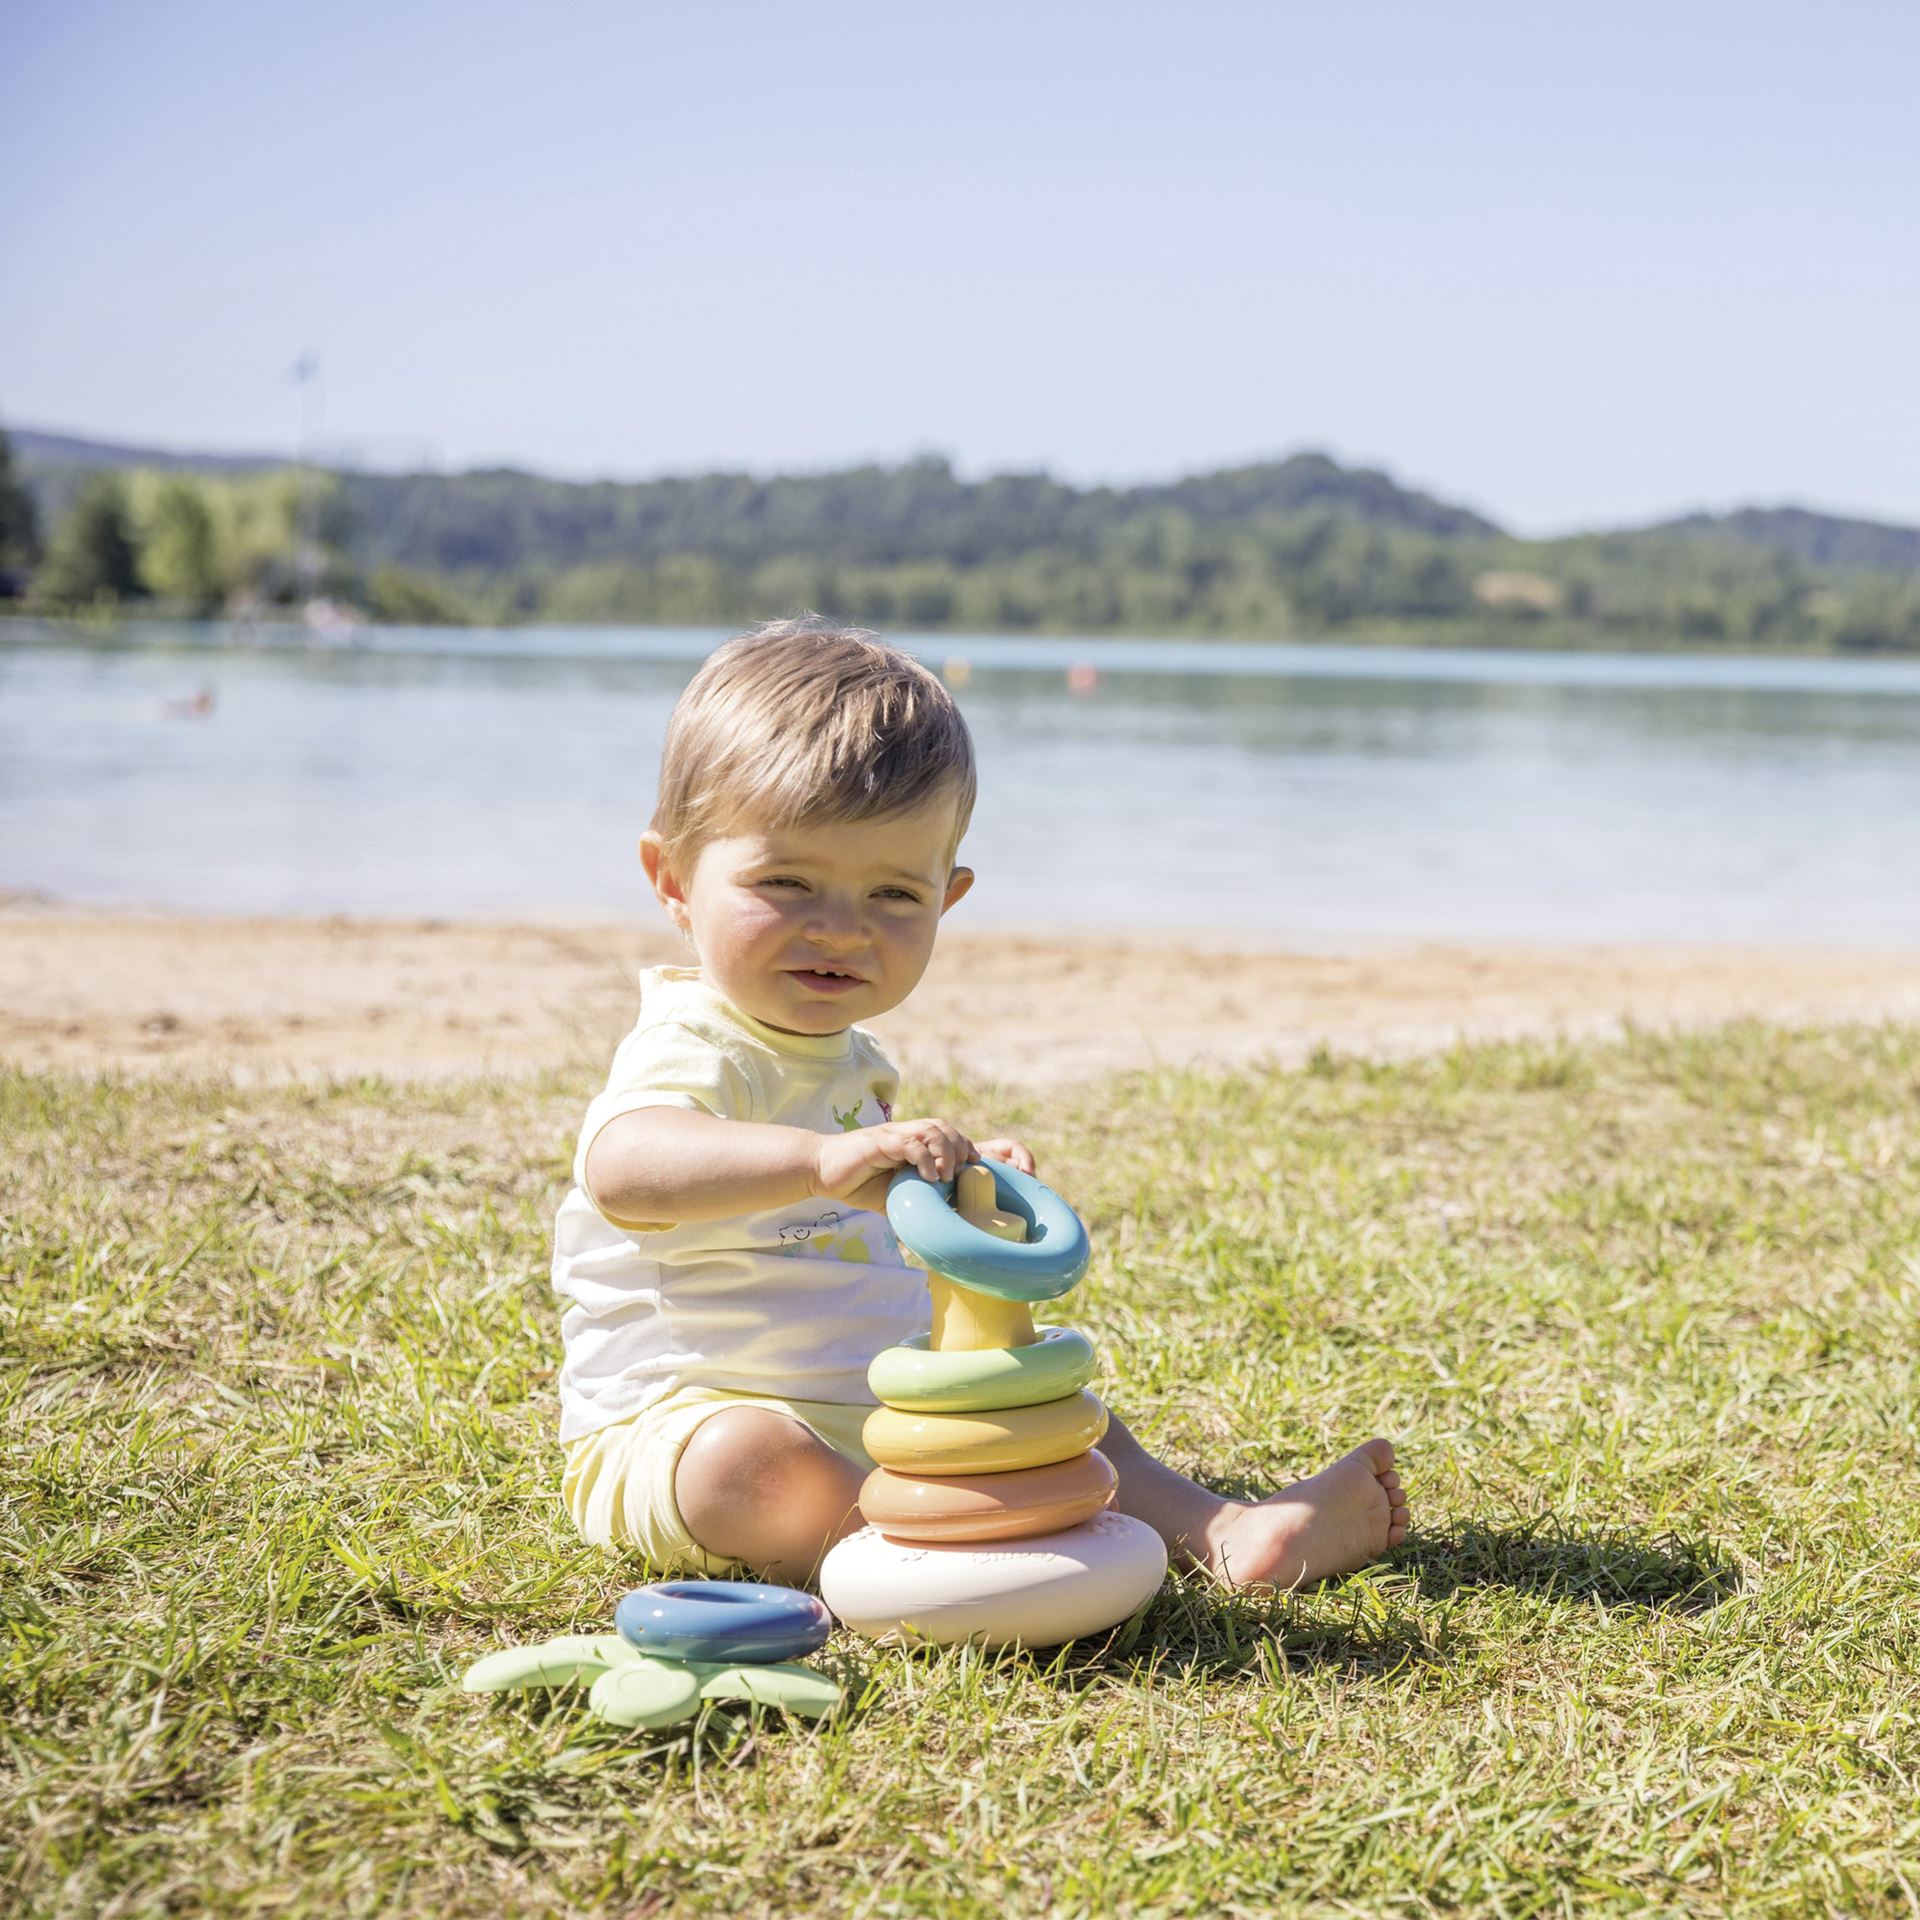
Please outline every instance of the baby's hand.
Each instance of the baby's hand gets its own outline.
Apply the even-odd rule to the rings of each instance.
[[[950,1180],[976,1152],[971,1141],[950,1123],[936,1119],[898,1121],[819,1137],[812,1182],[816,1195],[842,1199],[864,1209],[884,1212],[888,1182],[900,1167],[910,1165],[927,1180]]]
[[[967,1160],[995,1159],[1032,1175],[1037,1163],[1023,1143],[1007,1138],[975,1144],[946,1121],[934,1119],[891,1123],[820,1137],[814,1179],[816,1193],[824,1197],[840,1198],[867,1210],[884,1211],[888,1184],[900,1166],[911,1165],[928,1180],[950,1179]]]
[[[1036,1173],[1035,1157],[1022,1142],[1008,1138],[979,1142],[974,1150],[981,1159],[992,1159],[1012,1166],[1019,1171],[1030,1176]]]

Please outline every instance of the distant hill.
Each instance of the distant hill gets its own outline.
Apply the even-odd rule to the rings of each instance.
[[[566,482],[509,470],[423,475],[349,474],[342,479],[363,560],[451,572],[544,562],[563,567],[616,561],[646,565],[677,555],[704,555],[736,565],[754,565],[784,555],[824,556],[851,566],[886,566],[919,561],[970,568],[1045,549],[1084,558],[1096,555],[1117,530],[1178,512],[1203,529],[1242,526],[1275,516],[1318,515],[1388,530],[1448,538],[1498,534],[1482,517],[1400,486],[1382,472],[1345,468],[1323,454],[1304,453],[1276,463],[1137,488],[1077,488],[1042,474],[1004,474],[969,483],[940,458],[806,475],[769,477],[724,473],[640,482]]]
[[[238,474],[273,470],[287,464],[289,456],[266,453],[223,454],[189,450],[182,451],[95,440],[79,436],[8,425],[7,429],[16,467],[36,501],[43,525],[50,526],[61,517],[90,474],[105,470],[143,469],[184,471],[199,474]]]
[[[259,471],[287,464],[288,455],[272,453],[213,453],[189,450],[181,451],[101,441],[49,431],[9,426],[7,430],[16,455],[25,463],[44,469],[59,467],[179,469],[203,472]]]
[[[1207,473],[1165,484],[1136,487],[1123,496],[1144,507],[1171,506],[1190,514],[1199,524],[1220,525],[1275,514],[1291,516],[1328,512],[1382,527],[1452,538],[1498,536],[1502,531],[1495,523],[1466,508],[1450,505],[1405,487],[1379,470],[1344,467],[1323,452],[1302,452],[1281,461]]]
[[[1696,515],[1632,529],[1524,540],[1479,513],[1318,451],[1140,486],[1077,487],[1040,472],[961,479],[943,457],[791,476],[725,472],[640,481],[570,481],[503,467],[455,473],[336,471],[292,527],[275,454],[208,454],[114,444],[30,429],[13,433],[16,466],[51,530],[93,471],[160,468],[193,478],[208,496],[217,554],[196,599],[284,599],[313,582],[312,544],[324,546],[326,590],[394,621],[732,622],[798,606],[899,628],[1279,635],[1367,631],[1409,638],[1524,638],[1534,644],[1920,649],[1920,530],[1782,507]],[[136,516],[159,512],[164,490],[134,486]]]
[[[1076,488],[1041,474],[1007,474],[967,483],[940,457],[807,475],[759,477],[736,471],[638,482],[557,480],[511,468],[404,474],[346,472],[341,477],[362,561],[448,572],[613,561],[648,562],[694,552],[745,564],[784,554],[825,552],[855,565],[883,565],[922,559],[967,566],[1047,547],[1091,554],[1115,525],[1175,510],[1202,527],[1224,528],[1274,516],[1323,515],[1389,530],[1449,539],[1500,534],[1485,517],[1402,486],[1382,471],[1344,466],[1323,453],[1303,452],[1282,460],[1131,488]],[[32,429],[11,429],[17,462],[48,520],[58,517],[87,472],[114,467],[240,474],[286,464],[284,455],[199,453],[116,444]]]
[[[935,558],[965,565],[1045,546],[1084,551],[1087,532],[1171,508],[1204,527],[1226,528],[1275,516],[1328,515],[1374,527],[1450,540],[1504,538],[1502,528],[1483,515],[1402,485],[1380,470],[1348,466],[1311,450],[1282,459],[1125,488],[1076,488],[1041,474],[1005,474],[965,483],[939,458],[805,475],[762,477],[732,472],[633,482],[560,480],[509,467],[445,473],[343,474],[369,561],[459,572],[478,566],[656,559],[670,553],[704,552],[737,560],[824,549],[863,565]],[[1774,554],[1823,571],[1894,573],[1920,571],[1920,528],[1783,506],[1691,515],[1610,533],[1611,542],[1706,540]],[[16,426],[8,429],[20,470],[48,520],[59,517],[85,473],[133,468],[239,475],[285,466],[289,454],[159,448]]]
[[[1841,572],[1864,571],[1894,573],[1920,571],[1920,528],[1827,515],[1796,507],[1745,508],[1722,515],[1695,514],[1645,530],[1660,535],[1714,539],[1778,554],[1809,566]]]

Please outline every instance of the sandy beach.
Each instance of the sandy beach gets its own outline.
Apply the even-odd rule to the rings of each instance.
[[[1118,1068],[1187,1063],[1297,1063],[1319,1047],[1386,1058],[1444,1047],[1464,1038],[1607,1035],[1627,1024],[1685,1027],[1748,1015],[1791,1021],[1920,1019],[1920,955],[1890,952],[1661,947],[1356,944],[1336,950],[1292,951],[1248,943],[1056,938],[957,931],[945,937],[927,978],[909,1004],[875,1024],[906,1069],[923,1076],[952,1068],[1012,1085],[1052,1086]],[[0,1057],[23,1066],[135,1072],[168,1069],[227,1072],[240,1081],[379,1073],[400,1078],[536,1071],[604,1060],[633,1017],[637,969],[681,957],[677,938],[664,927],[159,917],[85,913],[18,900],[0,906]]]

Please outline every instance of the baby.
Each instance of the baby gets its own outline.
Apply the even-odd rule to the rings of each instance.
[[[870,1359],[929,1325],[925,1278],[904,1262],[882,1211],[889,1179],[903,1165],[944,1181],[970,1159],[991,1156],[1033,1173],[1034,1157],[1019,1140],[974,1137],[947,1119],[896,1115],[897,1076],[859,1021],[900,1005],[924,974],[941,919],[971,888],[972,870],[954,863],[977,790],[970,734],[943,683],[923,666],[867,634],[796,621],[762,628],[720,647],[692,680],[670,721],[653,824],[640,841],[642,862],[663,908],[690,940],[696,964],[644,973],[639,1014],[586,1118],[556,1233],[554,1285],[565,1298],[562,1427],[567,1507],[587,1539],[640,1552],[660,1570],[724,1573],[746,1566],[779,1580],[806,1581],[835,1540],[857,1527]],[[1115,1416],[1100,1446],[1118,1473],[1118,1506],[1155,1527],[1179,1564],[1202,1566],[1234,1584],[1290,1587],[1357,1568],[1404,1538],[1409,1512],[1388,1441],[1373,1438],[1318,1474],[1254,1504],[1222,1498],[1153,1459]]]

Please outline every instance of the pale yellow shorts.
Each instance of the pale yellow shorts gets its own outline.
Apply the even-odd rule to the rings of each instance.
[[[750,1405],[788,1414],[858,1465],[870,1470],[874,1463],[861,1444],[862,1427],[873,1406],[789,1399],[685,1386],[633,1419],[601,1429],[567,1444],[561,1493],[572,1519],[588,1542],[642,1553],[659,1573],[692,1573],[724,1578],[740,1565],[708,1554],[693,1540],[680,1513],[675,1494],[675,1476],[682,1452],[701,1421],[730,1406]]]

